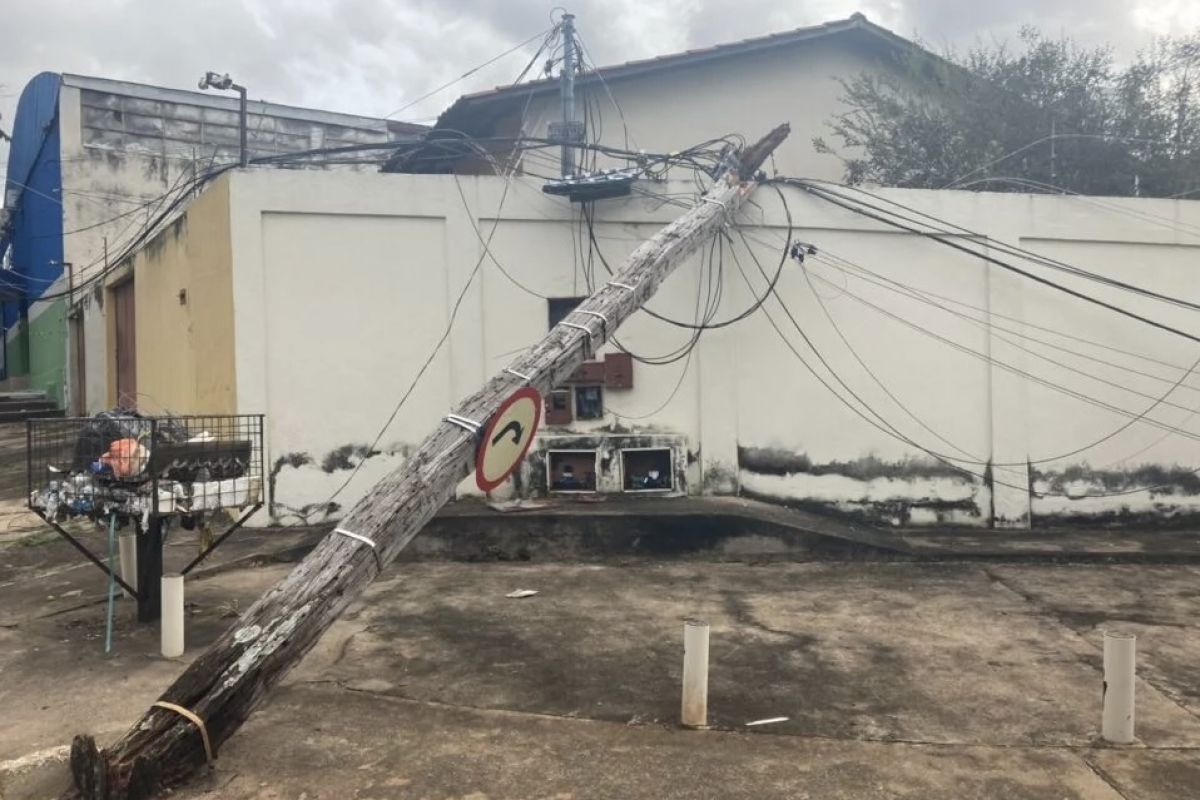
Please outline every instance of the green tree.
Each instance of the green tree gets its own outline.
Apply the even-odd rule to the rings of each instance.
[[[846,182],[929,188],[955,187],[999,191],[1035,191],[1053,186],[1085,195],[1200,196],[1200,32],[1161,40],[1126,64],[1118,64],[1110,47],[1084,48],[1068,38],[1052,39],[1031,28],[1022,29],[1016,52],[1004,46],[979,46],[963,54],[951,52],[940,58],[923,51],[898,57],[891,68],[841,81],[848,110],[828,123],[841,146],[836,149],[819,138],[814,143],[819,151],[838,154],[844,162]]]

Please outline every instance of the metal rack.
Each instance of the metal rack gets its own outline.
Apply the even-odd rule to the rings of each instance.
[[[169,525],[177,523],[185,529],[207,524],[220,511],[233,511],[236,519],[180,571],[186,575],[264,505],[263,415],[234,415],[143,416],[132,412],[114,411],[84,418],[32,419],[27,422],[28,507],[138,601],[138,620],[151,621],[159,616],[163,540]],[[137,588],[133,587],[61,524],[78,517],[123,528],[132,525],[137,535]]]

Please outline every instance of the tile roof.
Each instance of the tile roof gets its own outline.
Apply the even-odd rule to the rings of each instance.
[[[864,32],[894,47],[921,50],[920,46],[870,21],[861,13],[855,13],[848,18],[761,36],[611,65],[579,75],[577,83],[587,83],[601,77],[607,81],[662,68],[682,66],[712,59],[732,56],[852,31]],[[519,84],[502,86],[461,96],[441,117],[461,112],[467,107],[486,104],[520,94],[523,98],[530,91],[557,90],[558,78],[546,78]]]

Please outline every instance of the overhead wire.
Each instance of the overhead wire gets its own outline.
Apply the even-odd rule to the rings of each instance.
[[[1200,310],[1199,304],[1111,278],[1060,260],[991,238],[983,234],[940,218],[892,199],[858,187],[849,187],[815,179],[773,178],[789,186],[803,189],[830,202],[841,205],[829,196],[848,204],[841,207],[934,240],[1030,278],[1062,290],[1061,286],[1046,279],[1023,272],[1008,263],[943,237],[960,235],[972,240],[984,240],[988,247],[1030,262],[1108,286],[1192,310]],[[881,206],[847,196],[841,189],[846,189],[906,211],[908,215],[889,211]],[[944,227],[933,230],[906,228],[896,221],[928,226],[928,222],[921,222],[917,217],[923,218]],[[865,208],[883,215],[891,215],[895,220],[886,220],[868,213]],[[1065,290],[1091,302],[1097,302],[1089,296],[1068,289]],[[1110,305],[1109,309],[1125,313]],[[860,206],[857,210],[850,205]]]
[[[484,239],[475,224],[474,218],[458,175],[452,176],[472,227],[483,246],[475,264],[458,294],[442,334],[395,405],[368,448],[367,453],[373,452],[412,394],[450,336],[464,300],[475,280],[485,260],[491,257],[493,262],[498,264],[491,251],[491,243],[499,227],[503,209],[515,173],[519,167],[519,159],[504,173],[505,181],[488,236]],[[360,472],[368,458],[364,457],[358,461],[351,473],[326,501],[318,506],[328,510],[336,499],[350,484]],[[522,125],[529,106],[528,97],[522,117]],[[539,52],[546,47],[548,41],[544,40]],[[481,154],[488,155],[480,148]],[[535,52],[534,61],[539,56]]]
[[[459,76],[433,89],[382,117],[388,119],[408,109],[458,83],[490,65],[530,44],[538,39],[551,35],[558,30],[559,24],[549,29],[541,31],[507,50],[468,70]]]
[[[857,263],[836,255],[825,248],[813,256],[816,261],[830,264],[844,274],[924,303],[990,331],[997,331],[1101,365],[1166,384],[1174,384],[1174,380],[1047,341],[1031,334],[1009,328],[992,321],[978,318],[935,302],[934,298],[965,307],[974,307],[946,297],[922,290],[884,276]],[[1102,348],[1107,346],[1092,340],[1071,336],[1071,338]],[[1178,387],[1199,392],[1200,388],[1186,383]],[[1188,367],[1169,365],[1178,370],[1190,371]],[[1044,330],[1051,330],[1058,335],[1070,336],[1052,329],[1038,328]],[[1012,319],[999,315],[992,315],[1005,319]],[[1009,341],[997,336],[1002,341]]]
[[[1078,454],[1094,447],[1110,439],[1136,422],[1140,421],[1155,408],[1163,403],[1170,394],[1180,387],[1188,376],[1192,375],[1200,364],[1200,358],[1193,365],[1185,370],[1162,395],[1156,397],[1138,392],[1134,392],[1155,401],[1151,405],[1139,413],[1132,412],[1109,404],[1103,404],[1110,410],[1114,410],[1129,417],[1129,422],[1112,431],[1099,439],[1075,450],[1050,457],[1005,463],[976,461],[980,465],[988,463],[996,467],[1004,466],[1009,467],[1020,466],[1030,463],[1047,463],[1063,459]],[[1037,381],[1042,382],[1049,387],[1096,404],[1102,402],[1088,396],[1041,378],[994,358],[988,354],[983,354],[961,345],[963,351],[969,351],[974,355],[1009,371],[1015,371],[1028,378]],[[865,300],[859,296],[849,292],[845,287],[837,287],[822,276],[815,276],[821,280],[838,289],[841,293],[850,295],[854,299],[866,304],[885,314],[889,314],[894,318],[918,329],[945,342],[950,342],[943,337],[938,336],[922,326],[907,321]],[[846,261],[861,271],[874,275],[879,275],[858,264]],[[1156,420],[1150,419],[1147,424],[1152,424],[1159,427],[1171,427]],[[1186,436],[1196,436],[1190,432],[1171,428],[1170,432],[1178,432]],[[946,454],[938,454],[959,461],[966,461]],[[829,255],[828,251],[818,251],[816,256],[819,260],[822,253]],[[1187,407],[1172,403],[1170,405],[1187,410]],[[1108,383],[1118,388],[1127,389],[1123,385]],[[977,324],[987,325],[980,320],[971,320]],[[955,449],[962,450],[956,446]]]
[[[941,233],[927,231],[875,212],[866,210],[821,189],[811,184],[802,183],[797,184],[806,191],[829,202],[892,227],[927,238],[995,265],[1055,290],[1158,329],[1200,344],[1199,336],[1064,285],[1016,266],[994,256],[967,247]],[[1160,299],[1178,304],[1193,305],[1164,296]],[[790,179],[779,179],[791,186]]]
[[[960,352],[971,355],[990,364],[1051,389],[1128,418],[1126,422],[1098,439],[1064,453],[1036,458],[1031,457],[1019,462],[990,462],[995,466],[1020,466],[1026,464],[1040,464],[1056,462],[1082,453],[1110,440],[1133,425],[1142,421],[1159,428],[1200,441],[1200,435],[1161,422],[1147,416],[1154,409],[1164,404],[1185,410],[1192,410],[1185,406],[1166,402],[1166,398],[1178,388],[1186,377],[1193,374],[1200,365],[1200,357],[1159,397],[1138,392],[1133,392],[1153,401],[1151,405],[1139,412],[1130,411],[1040,377],[988,354],[983,353],[949,339],[865,299],[853,291],[843,288],[844,294],[857,302],[909,327],[952,347]],[[1101,381],[1115,388],[1126,389],[1122,385],[1106,381]],[[812,275],[818,280],[834,285],[821,275]]]
[[[583,58],[583,62],[591,66],[592,71],[590,74],[598,80],[608,97],[610,102],[616,110],[621,120],[624,137],[624,144],[627,150],[632,140],[636,147],[636,139],[631,138],[627,120],[621,107],[613,94],[609,85],[605,79],[602,71],[592,60],[590,51],[586,47],[577,30],[575,36],[579,51]]]
[[[955,188],[964,189],[973,186],[994,183],[1006,184],[1029,189],[1035,189],[1042,193],[1050,193],[1067,196],[1085,204],[1089,205],[1191,236],[1200,237],[1200,226],[1182,223],[1177,220],[1133,208],[1127,208],[1117,203],[1110,202],[1057,185],[1037,180],[1013,176],[992,176],[964,183]],[[1148,199],[1172,199],[1170,198],[1144,198]]]
[[[867,412],[851,403],[844,397],[805,359],[779,327],[768,309],[764,305],[763,312],[769,323],[784,344],[818,382],[841,403],[867,423],[889,436],[922,451],[948,468],[961,474],[978,479],[985,485],[997,485],[1023,492],[1029,491],[1029,487],[1005,481],[996,477],[994,468],[1001,465],[986,464],[985,472],[977,472],[924,446],[907,436],[886,426],[868,416]],[[1149,486],[1116,492],[1088,493],[1087,497],[1115,496],[1159,489],[1163,486]],[[786,315],[792,318],[794,325],[816,355],[820,352],[811,346],[811,341],[803,331],[777,293],[776,298]],[[743,268],[738,262],[739,271],[749,288],[751,284]],[[1039,492],[1044,496],[1066,496],[1061,493],[1051,492]]]
[[[995,476],[993,468],[1008,466],[1031,466],[1031,462],[1027,460],[1022,462],[1014,462],[1010,464],[992,463],[981,464],[981,466],[987,466],[991,472],[990,477],[986,473],[982,475],[963,468],[952,458],[943,458],[944,454],[940,454],[925,447],[896,430],[894,430],[894,426],[881,425],[866,415],[862,410],[851,404],[824,379],[815,370],[799,353],[786,337],[783,336],[780,330],[764,307],[766,315],[774,328],[784,341],[787,346],[815,378],[829,391],[845,405],[865,420],[882,431],[895,438],[899,438],[903,441],[925,452],[932,457],[952,468],[974,475],[979,478],[1002,484]],[[774,292],[776,299],[785,313],[791,320],[794,326],[813,352],[828,370],[835,380],[840,378],[823,357],[818,349],[813,346],[811,340],[803,330],[783,301],[778,292]],[[1097,493],[1095,492],[1088,493],[1087,496],[1092,497],[1125,495],[1142,491],[1154,491],[1165,487],[1161,485],[1138,487],[1114,492]],[[1183,430],[1178,430],[1156,420],[1149,419],[1146,421],[1159,427],[1168,428],[1173,432],[1195,439],[1200,437],[1192,432]],[[1112,410],[1129,415],[1131,413],[1123,409],[1115,408],[1094,399],[1085,397],[1084,399],[1094,403],[1100,403]],[[743,279],[747,281],[747,285],[750,285],[744,271],[739,263],[739,269],[742,273]],[[766,279],[766,273],[759,262],[758,264],[759,271]],[[1181,382],[1185,376],[1193,371],[1188,369],[1180,379]],[[1026,490],[1019,486],[1012,486],[1011,488]],[[905,320],[897,317],[898,320],[906,323],[912,325]],[[856,394],[846,386],[852,396]],[[864,403],[864,407],[870,410],[870,406]],[[1042,494],[1055,494],[1051,492],[1042,492]],[[1148,410],[1141,415],[1133,415],[1137,417],[1143,416]],[[881,417],[880,422],[887,423]],[[754,252],[750,250],[752,257]],[[1198,359],[1198,365],[1200,365],[1200,359]],[[957,344],[947,341],[946,341],[951,344]],[[1027,376],[1033,378],[1037,376]],[[928,333],[932,334],[932,332],[926,331]],[[861,398],[857,398],[861,402]],[[880,416],[876,413],[876,417]],[[845,386],[844,382],[841,383]],[[756,264],[757,260],[755,256]]]

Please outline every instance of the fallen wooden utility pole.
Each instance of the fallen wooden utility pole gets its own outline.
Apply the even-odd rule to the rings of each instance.
[[[652,296],[665,278],[727,221],[756,186],[755,175],[766,158],[791,131],[785,123],[739,154],[730,154],[728,164],[699,204],[637,248],[613,279],[584,302],[527,354],[458,406],[398,469],[377,484],[286,578],[263,595],[248,611],[177,679],[121,740],[100,752],[89,735],[74,738],[70,762],[77,792],[89,800],[141,800],[180,783],[214,758],[217,748],[237,730],[271,687],[296,665],[322,634],[453,495],[458,484],[474,470],[477,436],[464,421],[486,422],[504,399],[525,385],[546,393],[561,384]]]

